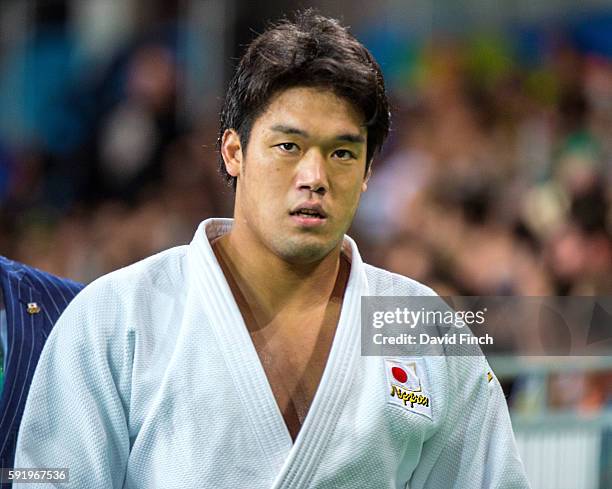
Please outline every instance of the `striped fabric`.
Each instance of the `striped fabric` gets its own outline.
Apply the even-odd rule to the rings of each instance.
[[[19,427],[32,377],[43,346],[54,324],[65,308],[83,286],[69,280],[59,278],[0,256],[0,282],[7,317],[8,335],[8,349],[4,385],[0,401],[0,467],[13,468],[15,446]],[[9,488],[10,484],[2,484],[2,489]]]

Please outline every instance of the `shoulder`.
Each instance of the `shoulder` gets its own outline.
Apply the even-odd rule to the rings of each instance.
[[[184,282],[186,273],[185,261],[188,246],[178,246],[150,256],[135,263],[107,274],[95,280],[86,287],[83,292],[87,295],[101,294],[111,294],[118,297],[132,297],[143,293],[150,294],[174,292],[177,286]]]
[[[85,287],[70,305],[66,312],[72,315],[77,314],[83,319],[87,318],[94,319],[96,323],[104,322],[128,324],[132,318],[139,317],[143,319],[153,316],[159,308],[167,308],[170,302],[174,302],[184,294],[187,271],[186,261],[188,245],[172,248],[100,277]]]
[[[368,285],[371,291],[372,295],[381,296],[437,296],[436,292],[429,287],[417,281],[401,275],[368,264],[364,264],[366,275],[368,279]]]

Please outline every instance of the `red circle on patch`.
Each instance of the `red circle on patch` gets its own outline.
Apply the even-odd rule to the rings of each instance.
[[[393,367],[391,372],[392,372],[393,377],[398,381],[404,384],[407,380],[407,375],[405,371],[402,368],[398,367]]]

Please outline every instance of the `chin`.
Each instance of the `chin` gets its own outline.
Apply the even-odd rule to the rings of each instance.
[[[336,247],[337,243],[321,242],[306,242],[309,240],[296,240],[296,242],[291,242],[291,240],[286,240],[281,245],[276,247],[277,254],[289,263],[302,264],[306,264],[319,261],[324,258]]]

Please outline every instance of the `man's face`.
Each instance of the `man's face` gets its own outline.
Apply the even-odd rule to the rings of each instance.
[[[297,87],[288,89],[275,96],[264,113],[257,118],[253,124],[246,153],[241,149],[238,135],[233,131],[226,131],[223,143],[223,154],[229,174],[238,177],[235,205],[235,228],[241,227],[241,237],[247,240],[254,240],[289,263],[311,263],[322,259],[341,243],[343,235],[349,227],[358,206],[361,193],[366,189],[365,171],[367,130],[363,125],[363,116],[347,101],[324,89]]]

